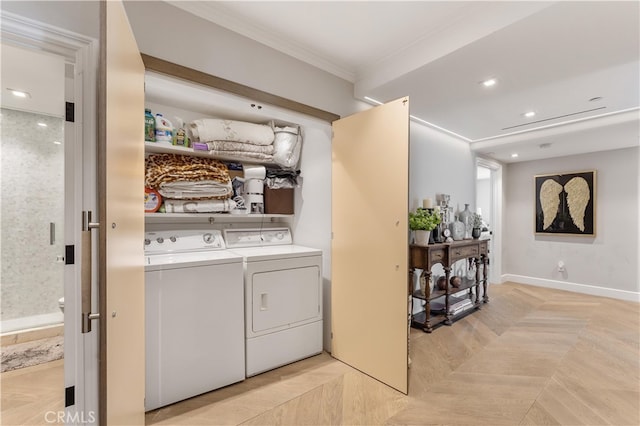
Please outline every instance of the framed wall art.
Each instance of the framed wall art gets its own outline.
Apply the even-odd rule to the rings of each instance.
[[[596,170],[590,171],[540,175],[534,176],[535,186],[535,233],[541,235],[572,235],[595,236]]]

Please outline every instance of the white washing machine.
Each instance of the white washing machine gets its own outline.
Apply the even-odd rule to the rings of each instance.
[[[147,411],[222,387],[245,379],[244,338],[243,257],[227,252],[220,230],[181,230],[145,233],[145,306],[146,328],[146,390],[145,407]]]
[[[320,353],[322,349],[323,335],[322,300],[322,251],[317,249],[293,245],[290,229],[286,228],[268,228],[264,229],[226,229],[224,235],[228,251],[241,255],[244,259],[246,363],[246,373],[247,377]]]

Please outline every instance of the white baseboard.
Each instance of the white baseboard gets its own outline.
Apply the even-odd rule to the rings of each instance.
[[[525,276],[510,274],[504,274],[502,277],[502,282],[508,281],[530,285],[569,291],[597,296],[607,297],[634,302],[640,302],[640,292],[636,292],[595,286],[576,283]]]

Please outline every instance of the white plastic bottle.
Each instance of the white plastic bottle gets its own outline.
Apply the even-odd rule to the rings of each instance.
[[[166,142],[172,145],[173,133],[173,127],[170,121],[161,114],[157,113],[155,117],[155,134],[156,142]]]

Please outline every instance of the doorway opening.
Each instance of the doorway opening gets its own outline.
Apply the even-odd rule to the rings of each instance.
[[[1,117],[0,171],[1,273],[2,278],[0,331],[3,337],[2,372],[63,358],[64,236],[65,206],[65,155],[64,114],[65,62],[64,58],[14,46],[2,44],[2,85],[3,91]]]
[[[493,284],[502,282],[501,249],[502,221],[502,165],[494,161],[478,157],[476,160],[476,206],[477,212],[481,214],[490,237],[489,249],[490,255],[489,276],[488,274],[489,282]]]

